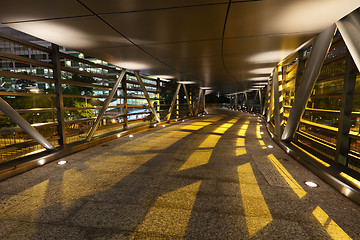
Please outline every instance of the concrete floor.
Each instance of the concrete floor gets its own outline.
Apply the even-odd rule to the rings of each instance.
[[[276,145],[267,134],[265,128],[254,115],[226,110],[214,110],[208,115],[176,124],[155,128],[145,132],[134,134],[133,138],[125,137],[72,155],[62,159],[69,162],[64,165],[58,165],[54,162],[4,181],[0,182],[0,239],[175,239],[352,239],[360,239],[360,207],[337,192],[291,158]],[[303,183],[310,180],[319,184],[319,188],[309,188]],[[267,148],[271,144],[275,148]]]

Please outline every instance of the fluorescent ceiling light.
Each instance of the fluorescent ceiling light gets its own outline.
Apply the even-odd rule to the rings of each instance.
[[[289,55],[292,51],[293,50],[275,50],[277,51],[264,52],[258,53],[248,58],[247,60],[252,63],[277,63]]]
[[[182,84],[194,84],[197,82],[191,81],[177,81],[177,83]]]
[[[174,79],[175,77],[171,75],[153,75],[153,77],[167,80],[168,79]]]
[[[254,69],[249,71],[250,73],[255,74],[270,74],[272,72],[274,68],[261,68],[257,69]]]
[[[265,81],[269,80],[269,77],[253,77],[246,80],[250,81]]]

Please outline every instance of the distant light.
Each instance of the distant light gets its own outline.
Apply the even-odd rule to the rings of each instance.
[[[131,134],[130,133],[129,138],[132,138],[134,136]]]
[[[60,161],[56,164],[60,165],[63,165],[67,163],[67,161],[63,160]]]
[[[273,146],[271,145],[266,146],[269,148],[273,148]]]
[[[117,137],[120,137],[121,136],[120,132],[118,135],[117,133]]]
[[[175,119],[176,123],[178,120],[179,119]]]
[[[306,185],[313,188],[318,187],[318,184],[315,183],[311,181],[306,181],[304,182],[305,184]]]
[[[45,160],[41,159],[43,160],[39,160],[38,163],[41,165],[45,164]]]
[[[177,83],[182,84],[196,84],[196,82],[192,81],[177,81]]]

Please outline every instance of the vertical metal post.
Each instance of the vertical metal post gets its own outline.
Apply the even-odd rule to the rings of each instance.
[[[58,143],[62,146],[66,144],[65,122],[64,106],[63,101],[63,95],[61,82],[61,78],[60,61],[59,46],[54,44],[52,44],[52,62],[54,66],[53,73],[53,77],[55,84],[56,101],[57,115],[57,120],[58,122],[57,129],[59,137]]]
[[[18,113],[4,100],[0,97],[0,110],[7,116],[23,129],[24,131],[32,137],[41,145],[48,150],[55,150],[56,148],[48,141],[33,127]]]
[[[280,122],[281,124],[280,116],[280,112],[279,93],[279,77],[278,66],[277,66],[274,71],[273,78],[273,87],[274,105],[274,120],[275,130],[275,134],[279,139],[281,136],[281,127]]]
[[[238,95],[239,94],[235,93],[235,109],[238,110],[238,101],[239,103]]]
[[[86,141],[90,141],[95,133],[96,130],[111,101],[113,98],[113,97],[117,91],[120,84],[125,75],[126,71],[127,70],[123,69],[119,77],[114,84],[114,85],[108,96],[105,101],[95,121],[86,138]]]
[[[304,50],[299,50],[298,53],[298,63],[296,71],[295,84],[295,91],[296,91],[300,83],[301,77],[303,73],[305,65],[305,61],[303,57],[304,53]]]
[[[271,80],[269,82],[269,87],[268,104],[268,109],[267,118],[267,122],[270,122],[271,121],[271,117],[273,114],[273,105],[274,101],[272,100],[274,100],[273,89],[273,84],[274,78],[272,74]]]
[[[255,111],[254,110],[255,103],[257,98],[258,91],[256,92],[255,93],[255,94],[253,102],[251,109],[251,112]]]
[[[182,84],[185,94],[189,110],[190,115],[192,116],[194,115],[192,109],[191,103],[189,97],[186,87],[186,85],[184,84]]]
[[[157,122],[161,122],[160,121],[159,117],[153,105],[143,82],[139,73],[139,71],[134,71],[134,73],[139,83],[139,84],[141,87],[147,101],[151,110],[155,117],[157,121]]]
[[[357,70],[356,66],[350,54],[348,52],[346,59],[346,69],[343,89],[341,105],[339,119],[339,125],[337,138],[336,147],[335,161],[343,165],[348,166],[348,154],[350,151],[350,142],[349,133],[351,126],[351,115],[353,103],[354,93],[356,80]]]
[[[246,92],[244,92],[244,97],[246,105],[246,111],[249,112],[249,106],[248,97]]]
[[[196,106],[195,115],[197,115],[199,111],[201,98],[202,93],[202,89],[200,88],[199,90],[197,103]]]
[[[157,98],[156,103],[157,101],[157,106],[156,111],[159,112],[160,112],[160,80],[161,79],[157,78],[157,86],[156,88],[157,94],[156,93]]]
[[[205,111],[206,103],[206,89],[203,89],[203,111]]]
[[[125,74],[125,76],[122,82],[121,81],[122,86],[123,98],[123,108],[124,122],[123,129],[126,130],[128,129],[128,106],[127,99],[128,101],[127,88],[127,74]]]
[[[262,113],[263,105],[262,98],[261,89],[259,89],[258,92],[259,98],[259,102],[260,106],[259,113],[260,115]]]
[[[171,105],[169,109],[169,111],[166,118],[166,121],[169,121],[171,117],[172,113],[175,103],[176,100],[180,89],[181,85],[182,84],[178,83],[177,87],[172,100]]]
[[[306,104],[316,83],[316,80],[319,74],[323,63],[330,47],[336,28],[334,23],[333,25],[325,30],[319,34],[313,45],[312,50],[305,69],[299,86],[295,94],[295,100],[292,106],[287,123],[282,136],[281,140],[287,141],[291,141],[292,138],[299,124],[301,117],[305,110]]]

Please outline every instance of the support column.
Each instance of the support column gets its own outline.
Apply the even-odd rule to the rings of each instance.
[[[246,92],[244,92],[244,97],[246,104],[246,109],[248,113],[249,111],[249,106],[248,97]]]
[[[53,71],[53,78],[55,82],[56,103],[57,113],[57,123],[58,121],[57,129],[59,137],[59,138],[58,142],[60,146],[64,146],[66,143],[65,122],[64,106],[63,101],[63,95],[61,81],[60,57],[59,50],[59,46],[54,44],[52,44],[52,62],[54,66]]]
[[[350,151],[350,142],[349,133],[351,126],[351,115],[353,103],[354,93],[356,80],[357,70],[355,63],[352,58],[348,52],[346,60],[346,69],[343,89],[341,105],[339,119],[339,125],[337,138],[336,147],[335,161],[345,166],[349,165],[348,164],[348,154]]]
[[[239,98],[238,100],[238,95],[236,92],[235,97],[235,109],[238,110],[238,106]]]
[[[251,112],[255,111],[254,110],[254,108],[257,96],[258,92],[256,92],[254,98],[253,103],[251,108]]]
[[[123,129],[126,130],[128,129],[128,106],[127,99],[128,101],[127,88],[127,74],[125,74],[125,76],[122,82],[121,81],[122,86],[123,96],[123,108],[124,122]]]
[[[274,107],[274,120],[275,130],[275,134],[279,139],[281,136],[282,131],[281,128],[280,109],[280,105],[279,98],[280,98],[279,93],[279,75],[278,66],[274,69],[273,78],[273,83],[272,85],[273,89]]]
[[[114,85],[111,91],[105,101],[97,117],[97,118],[93,124],[93,125],[89,132],[87,138],[86,136],[86,141],[90,141],[95,133],[96,129],[97,129],[99,124],[103,117],[113,97],[118,89],[119,86],[126,73],[126,71],[127,70],[123,69],[119,77],[114,84]]]
[[[199,111],[201,98],[202,93],[202,89],[200,88],[199,90],[197,103],[196,106],[195,115],[197,115]]]
[[[166,121],[169,121],[171,117],[172,113],[175,103],[176,100],[180,89],[181,85],[182,84],[178,83],[177,87],[172,100],[171,105],[169,109],[169,111],[166,118]]]
[[[262,112],[263,107],[262,98],[261,89],[259,89],[258,91],[259,99],[259,103],[260,105],[259,114],[263,113]]]
[[[319,34],[314,43],[305,69],[301,81],[301,83],[296,91],[295,96],[295,100],[292,106],[286,126],[282,135],[281,140],[287,141],[291,141],[292,138],[299,124],[301,117],[305,110],[306,104],[315,85],[318,74],[319,75],[321,68],[329,49],[331,45],[336,28],[334,23],[332,26],[328,28],[324,31]]]
[[[206,89],[203,89],[203,110],[205,113],[206,101]]]
[[[147,101],[151,110],[155,117],[158,123],[159,121],[160,123],[160,121],[159,117],[157,113],[149,96],[144,84],[142,81],[141,77],[139,73],[139,71],[134,71],[134,73],[138,81],[138,82],[141,87]]]
[[[182,84],[185,94],[189,110],[190,115],[192,116],[194,115],[192,109],[191,104],[188,93],[186,87],[186,85],[184,84]]]
[[[41,145],[48,150],[55,150],[56,148],[39,133],[35,128],[31,126],[29,122],[28,122],[18,113],[4,100],[0,97],[0,110],[8,117],[12,120],[18,125],[28,134],[32,137]]]

